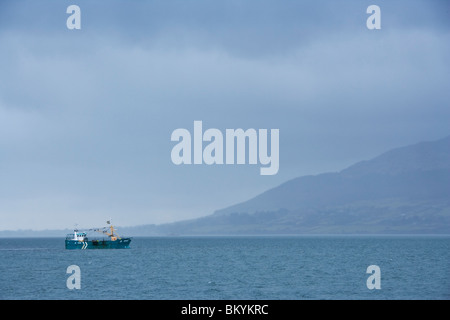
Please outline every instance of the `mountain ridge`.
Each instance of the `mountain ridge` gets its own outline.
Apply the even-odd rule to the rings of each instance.
[[[422,142],[389,150],[369,160],[360,161],[340,171],[297,177],[287,181],[248,200],[216,211],[210,215],[199,218],[158,225],[144,225],[121,228],[121,233],[138,236],[161,235],[222,235],[295,234],[335,234],[346,233],[374,234],[409,233],[450,234],[450,136],[438,140]],[[0,231],[0,235],[12,235],[12,231]]]
[[[159,227],[159,231],[180,234],[207,234],[222,233],[226,234],[313,233],[450,233],[450,199],[449,195],[450,167],[450,136],[438,140],[422,142],[389,150],[371,159],[358,162],[340,171],[297,177],[268,190],[251,199],[216,211],[211,215],[201,218],[167,224]]]
[[[358,162],[338,172],[332,172],[298,177],[290,180],[274,188],[268,190],[249,200],[217,211],[213,214],[222,214],[234,211],[252,211],[260,209],[261,204],[265,205],[267,209],[279,209],[283,207],[294,209],[286,201],[286,196],[295,197],[301,195],[305,204],[314,204],[318,201],[332,202],[339,194],[342,200],[354,193],[359,191],[353,189],[348,190],[348,183],[353,183],[372,175],[374,186],[369,189],[375,194],[382,192],[376,188],[389,188],[390,183],[400,184],[404,181],[414,180],[408,172],[414,171],[419,177],[428,183],[436,194],[440,194],[439,186],[442,179],[441,173],[447,176],[450,169],[450,136],[433,142],[422,142],[409,146],[392,149],[372,159]],[[348,192],[343,194],[337,190],[338,194],[324,194],[325,189],[331,184],[337,185],[341,188],[347,188]],[[436,155],[433,159],[427,161],[426,165],[418,166],[418,162],[422,159],[425,153],[429,156]],[[395,159],[395,163],[391,166],[394,170],[387,170],[386,162],[390,162],[386,158]],[[412,162],[401,167],[405,162],[398,159],[400,154],[403,159],[407,157]],[[430,148],[438,150],[438,152],[430,152]],[[434,162],[434,166],[430,166],[430,162]],[[434,182],[439,182],[437,187]],[[417,194],[418,189],[412,194]]]

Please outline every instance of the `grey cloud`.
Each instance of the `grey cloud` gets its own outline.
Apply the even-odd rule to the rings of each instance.
[[[33,215],[41,217],[41,225],[70,226],[74,216],[86,219],[94,213],[129,218],[126,224],[168,221],[209,214],[214,210],[244,200],[295,176],[339,169],[393,147],[448,135],[449,103],[449,34],[444,1],[379,2],[383,13],[383,30],[373,34],[365,28],[367,1],[280,1],[161,1],[131,2],[77,1],[82,9],[82,30],[71,32],[65,28],[65,9],[71,2],[12,1],[0,3],[0,165],[2,205],[0,212],[2,218],[11,213],[25,221]],[[177,167],[170,162],[171,132],[180,127],[192,130],[193,120],[202,120],[206,128],[280,128],[280,172],[274,177],[260,177],[256,167]],[[3,228],[20,225],[12,219]]]

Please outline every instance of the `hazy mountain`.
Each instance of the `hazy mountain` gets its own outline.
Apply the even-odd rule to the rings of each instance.
[[[142,226],[130,231],[145,234],[245,234],[328,233],[450,233],[450,136],[437,141],[425,142],[391,150],[369,161],[362,161],[340,172],[295,178],[252,199],[217,211],[213,214],[203,218],[156,226]]]
[[[326,173],[321,175],[300,177],[289,181],[250,200],[218,211],[214,214],[224,214],[236,212],[252,213],[257,211],[268,210],[309,208],[312,206],[339,205],[357,201],[393,198],[401,198],[410,200],[442,198],[448,200],[450,192],[449,174],[450,170],[450,137],[432,142],[424,142],[411,146],[391,150],[369,161],[362,161],[338,173]]]
[[[161,225],[146,225],[120,228],[121,233],[135,236],[156,235],[280,234],[343,233],[411,233],[450,234],[450,136],[437,141],[425,142],[391,150],[371,160],[359,162],[339,172],[294,178],[249,200],[217,211],[213,214],[202,218]],[[31,231],[21,231],[23,235],[36,236],[45,234]],[[0,236],[15,236],[14,232],[3,231]]]

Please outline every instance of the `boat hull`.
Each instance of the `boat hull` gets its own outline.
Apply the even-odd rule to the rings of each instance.
[[[122,238],[114,241],[110,240],[89,240],[85,241],[71,240],[65,240],[65,248],[70,250],[74,250],[78,249],[82,250],[89,249],[128,249],[132,238]]]

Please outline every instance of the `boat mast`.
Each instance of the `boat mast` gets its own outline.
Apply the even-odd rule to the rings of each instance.
[[[75,224],[74,233],[74,238],[72,239],[77,240],[77,235],[78,227],[77,229],[78,225],[79,224]]]
[[[112,233],[108,234],[110,237],[112,241],[118,240],[117,239],[117,238],[114,234],[114,228],[111,221],[112,221],[111,217],[107,222],[107,224],[110,224],[110,232]]]
[[[105,222],[108,222],[106,223],[110,225],[110,236],[114,236],[114,229],[111,221],[113,220],[111,218]]]

